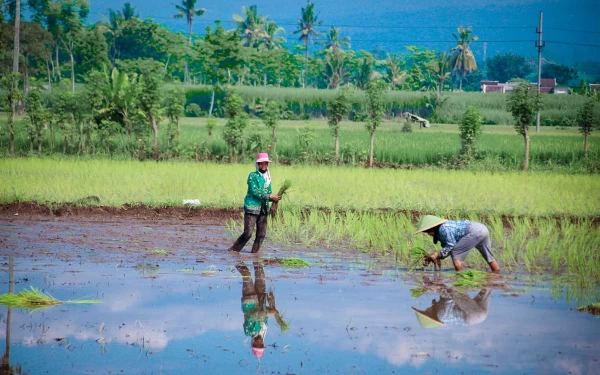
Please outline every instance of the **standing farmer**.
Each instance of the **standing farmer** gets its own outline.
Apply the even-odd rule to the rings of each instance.
[[[256,225],[256,235],[251,252],[256,253],[258,252],[266,235],[267,225],[267,218],[269,210],[269,202],[272,201],[276,202],[280,200],[280,196],[272,194],[271,180],[268,167],[271,162],[267,153],[258,153],[256,163],[256,170],[250,173],[247,180],[248,188],[247,194],[244,201],[244,230],[242,234],[228,250],[239,252],[245,245],[251,237]]]
[[[500,269],[492,254],[490,236],[488,228],[483,224],[467,220],[457,221],[451,221],[431,215],[426,215],[421,219],[417,233],[421,232],[425,232],[433,237],[434,244],[441,243],[442,247],[441,251],[432,253],[425,257],[425,264],[432,262],[439,264],[439,260],[446,258],[449,254],[452,258],[454,267],[456,271],[462,271],[463,268],[462,263],[466,258],[469,252],[473,248],[477,248],[494,273],[499,273]]]

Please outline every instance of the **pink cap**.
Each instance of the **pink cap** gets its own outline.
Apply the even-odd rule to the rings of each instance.
[[[253,347],[252,349],[252,353],[255,357],[259,358],[263,356],[265,348],[257,348]]]
[[[258,153],[256,162],[258,163],[263,162],[271,162],[271,160],[269,158],[269,157],[268,153]]]

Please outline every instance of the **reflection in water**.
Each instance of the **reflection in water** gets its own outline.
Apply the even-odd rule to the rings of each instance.
[[[251,273],[247,266],[243,263],[236,265],[236,269],[241,273],[243,279],[242,286],[242,295],[241,304],[244,315],[244,322],[243,327],[245,335],[251,337],[251,343],[252,353],[255,357],[259,358],[263,356],[265,348],[265,340],[268,327],[268,316],[274,316],[281,330],[286,331],[287,325],[276,308],[274,293],[271,289],[267,295],[265,277],[263,265],[258,262],[253,262],[255,278],[253,282]]]
[[[489,300],[492,290],[488,288],[482,289],[476,297],[472,298],[467,294],[458,291],[452,288],[443,288],[440,293],[439,300],[432,300],[431,306],[424,310],[419,310],[413,307],[419,322],[424,328],[431,328],[446,325],[469,325],[481,323],[486,319],[488,314]]]
[[[19,363],[14,367],[10,365],[10,355],[11,333],[12,309],[11,307],[8,307],[7,313],[6,324],[6,341],[5,350],[2,357],[0,368],[0,375],[12,375],[23,374],[21,365]],[[12,255],[9,258],[9,293],[14,294],[14,259]]]

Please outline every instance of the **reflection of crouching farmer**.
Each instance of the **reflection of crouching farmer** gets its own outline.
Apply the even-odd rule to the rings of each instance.
[[[242,276],[242,310],[244,314],[244,334],[252,338],[251,344],[252,350],[252,354],[258,358],[263,357],[265,346],[264,342],[268,326],[268,315],[274,315],[278,321],[280,320],[279,313],[276,309],[275,304],[274,295],[271,291],[267,297],[264,270],[262,264],[254,262],[255,280],[253,283],[251,271],[243,263],[235,266]],[[267,299],[269,303],[267,308]]]
[[[433,262],[438,263],[440,259],[445,259],[449,254],[452,258],[454,267],[456,271],[462,271],[463,267],[462,264],[472,248],[477,248],[490,267],[493,272],[499,273],[500,269],[498,264],[494,258],[491,249],[491,242],[488,228],[483,224],[467,220],[457,221],[450,221],[431,215],[427,215],[422,218],[417,232],[425,232],[433,237],[434,244],[441,243],[442,248],[439,252],[435,252],[426,257],[425,262]]]
[[[438,301],[432,299],[432,305],[423,311],[413,308],[421,325],[425,328],[430,328],[446,324],[451,325],[468,325],[481,323],[486,319],[488,314],[489,300],[491,293],[491,289],[482,289],[475,298],[471,299],[467,294],[456,291],[452,289],[446,289],[441,292]]]

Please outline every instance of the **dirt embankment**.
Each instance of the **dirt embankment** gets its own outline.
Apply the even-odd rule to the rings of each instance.
[[[98,218],[107,217],[113,217],[137,219],[177,218],[186,219],[199,219],[203,222],[211,222],[220,224],[230,219],[240,219],[241,209],[206,208],[182,207],[152,207],[141,205],[131,205],[127,204],[120,207],[100,206],[83,206],[67,204],[52,206],[43,205],[35,203],[11,203],[0,205],[0,216],[22,215],[63,216],[94,217]]]
[[[120,207],[92,205],[83,205],[67,203],[46,205],[32,202],[21,202],[17,203],[0,204],[0,217],[14,215],[70,216],[87,217],[95,218],[110,217],[146,219],[156,219],[160,218],[171,219],[198,219],[206,223],[221,224],[226,221],[232,219],[236,220],[241,218],[242,208],[176,207],[153,207],[140,204],[126,204]],[[372,213],[384,213],[395,212],[399,214],[407,214],[413,218],[413,222],[417,223],[422,215],[431,213],[406,210],[377,209],[368,211]],[[575,223],[581,220],[581,217],[569,216],[553,216],[546,218],[555,220],[557,225],[564,221],[570,221]],[[509,215],[502,215],[503,225],[510,229],[515,216]],[[600,227],[600,216],[586,218],[591,220],[594,227]],[[329,212],[329,208],[318,208],[306,208],[307,212],[313,209]],[[481,216],[482,222],[487,223],[486,216]]]

